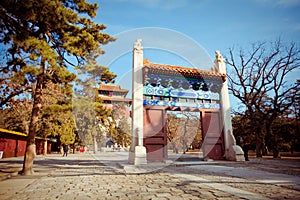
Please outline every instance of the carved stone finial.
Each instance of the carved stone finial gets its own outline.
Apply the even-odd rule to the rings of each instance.
[[[219,50],[217,50],[216,52],[215,50],[216,57],[216,61],[219,62],[224,62],[224,59]]]
[[[143,48],[141,44],[142,40],[143,39],[137,39],[135,43],[134,44],[134,49],[137,50],[142,50]]]

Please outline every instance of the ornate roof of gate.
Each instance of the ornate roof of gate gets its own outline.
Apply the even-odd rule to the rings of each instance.
[[[163,72],[172,74],[173,73],[179,73],[183,75],[190,76],[203,76],[218,77],[222,77],[223,79],[227,76],[225,74],[219,73],[215,70],[201,70],[197,68],[191,68],[180,66],[175,66],[167,64],[162,64],[152,63],[147,60],[149,59],[145,59],[143,65],[144,63],[144,67],[149,69],[152,71]]]

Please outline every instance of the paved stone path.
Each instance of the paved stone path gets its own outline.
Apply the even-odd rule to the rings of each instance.
[[[4,180],[0,181],[0,199],[80,199],[129,199],[133,200],[138,199],[150,199],[154,200],[171,199],[265,199],[300,199],[300,177],[271,173],[265,173],[252,169],[229,166],[220,166],[213,162],[207,163],[203,162],[191,165],[186,164],[182,165],[159,165],[159,164],[136,167],[128,165],[126,161],[128,157],[126,153],[112,152],[93,155],[94,154],[71,154],[67,157],[62,157],[59,155],[38,156],[35,161],[35,174],[31,176],[17,176]],[[0,169],[7,169],[21,167],[22,158],[0,159]]]

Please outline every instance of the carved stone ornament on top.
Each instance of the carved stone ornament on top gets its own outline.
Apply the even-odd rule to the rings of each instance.
[[[216,56],[215,63],[218,66],[212,67],[212,71],[221,73],[222,75],[223,82],[227,81],[226,80],[226,71],[225,60],[219,50],[215,51]]]
[[[224,59],[219,50],[217,50],[216,52],[215,50],[216,57],[216,61],[219,62],[224,62]]]
[[[134,50],[140,51],[144,49],[143,48],[141,44],[142,40],[143,39],[137,39],[135,43],[134,44]]]

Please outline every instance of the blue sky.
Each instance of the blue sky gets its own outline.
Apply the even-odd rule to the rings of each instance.
[[[107,27],[106,32],[116,37],[117,41],[103,48],[108,54],[99,59],[99,63],[105,65],[109,66],[111,70],[119,75],[117,83],[125,84],[124,88],[132,86],[128,83],[132,63],[131,52],[134,40],[141,36],[145,48],[144,57],[153,62],[177,65],[183,65],[207,69],[211,68],[210,64],[204,63],[198,63],[193,59],[202,53],[207,54],[199,57],[199,60],[206,60],[207,56],[214,60],[215,50],[220,50],[225,57],[228,53],[228,49],[232,47],[248,49],[253,42],[270,42],[274,41],[280,37],[283,42],[296,42],[300,47],[300,0],[102,0],[97,2],[100,7],[96,18],[96,22],[105,24]],[[193,56],[182,55],[184,50],[188,51],[190,46],[197,45],[203,50],[196,49]],[[145,36],[142,30],[146,27],[150,27],[151,34]],[[158,45],[170,41],[169,49]],[[162,31],[154,31],[160,28]]]

